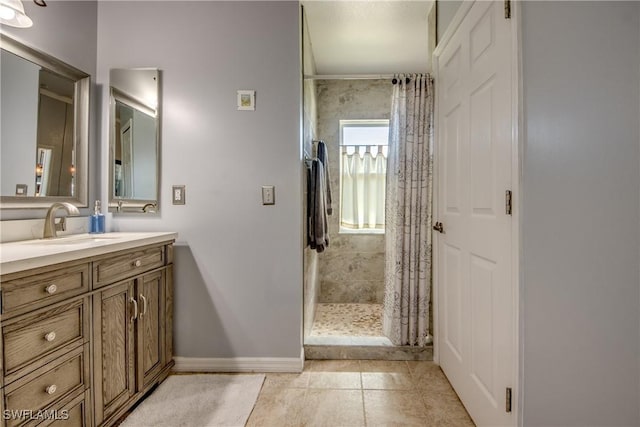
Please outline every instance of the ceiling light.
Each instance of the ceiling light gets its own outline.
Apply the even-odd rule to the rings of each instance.
[[[31,27],[33,24],[32,20],[25,14],[23,3],[19,0],[0,0],[0,24],[16,27],[23,28]]]

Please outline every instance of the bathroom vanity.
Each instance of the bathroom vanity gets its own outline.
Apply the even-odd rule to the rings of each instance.
[[[0,244],[1,349],[1,388],[0,411],[3,426],[27,425],[95,426],[112,425],[152,388],[166,378],[173,364],[172,354],[173,245],[177,233],[159,232],[155,233],[111,233],[99,235],[84,234],[47,240],[35,240]]]

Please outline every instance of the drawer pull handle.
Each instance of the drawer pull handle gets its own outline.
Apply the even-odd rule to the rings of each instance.
[[[45,288],[45,290],[48,294],[52,295],[52,294],[56,293],[57,289],[57,285],[53,284],[51,284]]]
[[[45,334],[44,338],[47,342],[51,342],[55,340],[56,336],[56,334],[54,331],[48,332],[50,333]]]
[[[140,267],[142,264],[141,260],[137,260],[132,264],[136,267]]]
[[[140,314],[141,319],[147,312],[147,302],[146,297],[142,294],[140,294],[140,299],[142,300],[142,304],[143,308],[141,313]]]
[[[54,384],[47,386],[45,390],[47,394],[51,395],[55,393],[57,389],[57,386]]]
[[[131,296],[130,300],[134,305],[134,314],[131,318],[131,322],[132,322],[138,318],[138,304],[136,300],[132,297]]]

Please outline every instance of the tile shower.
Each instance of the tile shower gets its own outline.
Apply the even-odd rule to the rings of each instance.
[[[339,121],[352,119],[389,119],[392,87],[390,80],[306,80],[304,90],[305,152],[312,153],[312,140],[324,139],[328,149],[334,210],[334,214],[328,217],[330,244],[325,252],[318,254],[305,248],[305,344],[357,345],[392,345],[382,334],[381,314],[384,291],[384,234],[351,234],[339,233],[340,151]]]

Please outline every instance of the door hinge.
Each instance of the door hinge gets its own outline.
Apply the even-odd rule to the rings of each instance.
[[[508,387],[507,389],[506,387],[506,404],[505,408],[507,413],[510,413],[512,410],[512,388]]]
[[[512,191],[510,190],[506,190],[505,197],[505,213],[508,215],[512,215]]]
[[[510,19],[511,17],[511,0],[504,0],[504,15],[505,19]]]

